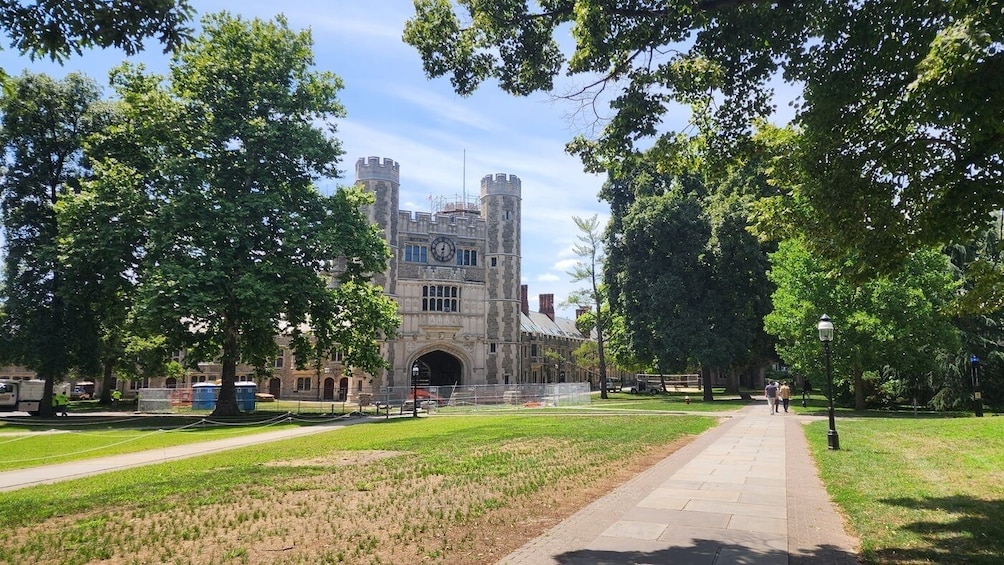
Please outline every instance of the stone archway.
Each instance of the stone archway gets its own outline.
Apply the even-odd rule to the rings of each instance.
[[[418,386],[444,387],[463,384],[463,365],[460,359],[446,351],[436,350],[424,354],[415,361],[419,367]]]
[[[335,380],[331,377],[326,377],[323,382],[323,388],[322,399],[326,401],[330,401],[335,399]]]

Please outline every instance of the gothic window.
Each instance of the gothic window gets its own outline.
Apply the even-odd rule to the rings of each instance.
[[[283,368],[284,364],[284,352],[280,351],[280,354],[275,358],[274,363],[274,368]]]
[[[298,377],[296,383],[296,390],[303,392],[311,390],[311,377]]]
[[[409,244],[404,246],[404,261],[409,262],[424,263],[428,263],[428,247],[423,245],[415,245]]]
[[[458,249],[456,256],[456,264],[460,266],[477,266],[477,250],[469,249]]]
[[[459,312],[460,294],[460,288],[456,286],[438,285],[425,285],[422,289],[422,311],[451,312]]]

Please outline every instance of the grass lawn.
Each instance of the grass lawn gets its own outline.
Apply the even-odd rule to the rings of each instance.
[[[106,560],[110,563],[351,563],[355,564],[428,563],[492,563],[630,477],[678,448],[681,441],[714,425],[715,419],[700,416],[598,415],[591,417],[555,417],[541,414],[400,419],[352,426],[311,436],[6,493],[0,496],[0,563],[56,562],[71,564]]]
[[[33,467],[225,438],[329,421],[333,414],[324,412],[336,407],[333,415],[340,416],[359,408],[349,404],[343,413],[343,404],[288,401],[258,404],[259,411],[223,423],[207,424],[209,411],[197,411],[181,408],[173,416],[136,415],[131,411],[123,411],[120,416],[88,416],[85,409],[72,411],[74,415],[68,418],[22,418],[0,421],[0,471]],[[641,395],[625,393],[610,393],[607,401],[594,394],[589,405],[553,408],[527,408],[504,405],[479,407],[474,412],[482,413],[501,412],[526,415],[545,414],[621,413],[666,411],[695,413],[736,410],[748,404],[735,396],[725,396],[718,390],[714,402],[702,402],[699,392],[690,395],[691,404],[684,402],[689,393],[675,392],[653,395]],[[472,408],[455,409],[444,407],[437,410],[437,414],[472,413]],[[294,414],[294,421],[275,420],[279,408]],[[373,406],[363,409],[368,415],[378,415]],[[399,410],[394,408],[390,415],[399,416]],[[271,410],[260,410],[263,405]]]
[[[837,421],[841,450],[833,453],[826,448],[827,422],[815,422],[808,426],[807,436],[830,495],[845,512],[862,542],[863,556],[870,563],[1004,564],[1004,418],[994,417],[976,418],[899,417],[895,418],[844,418],[842,414]]]
[[[75,417],[42,420],[30,419],[0,423],[0,471],[4,471],[146,450],[252,434],[309,424],[301,421],[246,419],[240,422],[216,425],[201,425],[202,418],[151,416],[112,418]]]
[[[710,402],[703,401],[701,391],[673,392],[654,394],[633,394],[626,392],[608,392],[608,399],[604,400],[598,394],[594,394],[591,400],[590,409],[608,410],[638,410],[708,412],[726,411],[737,410],[746,406],[751,402],[740,399],[739,395],[726,395],[721,391],[714,391],[714,400]],[[690,400],[689,404],[685,401],[688,396]]]

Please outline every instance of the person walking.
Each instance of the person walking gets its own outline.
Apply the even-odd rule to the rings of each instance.
[[[111,393],[111,398],[113,405],[117,407],[119,405],[122,398],[122,393],[119,389],[114,389]]]
[[[769,381],[765,388],[765,392],[771,415],[775,413],[777,406],[778,387],[776,381]]]
[[[60,392],[55,395],[54,402],[56,409],[57,414],[64,416],[69,416],[67,411],[69,399],[65,392]]]
[[[787,382],[783,382],[778,390],[778,397],[780,398],[785,413],[787,413],[789,407],[791,396],[791,390]]]

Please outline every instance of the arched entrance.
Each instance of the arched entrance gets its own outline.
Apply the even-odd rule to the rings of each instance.
[[[269,394],[278,399],[280,397],[281,387],[281,379],[274,377],[269,380]]]
[[[326,377],[323,383],[323,400],[327,401],[334,400],[334,379],[331,377]]]
[[[348,382],[348,378],[343,377],[339,381],[338,395],[336,401],[343,402],[347,400],[348,390],[349,385]]]
[[[441,350],[437,350],[422,355],[414,362],[419,366],[418,385],[423,387],[430,386],[451,386],[463,384],[463,366],[459,359],[451,354]],[[408,374],[409,380],[412,375]]]

